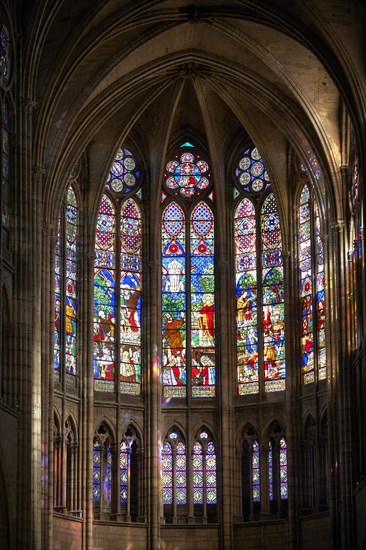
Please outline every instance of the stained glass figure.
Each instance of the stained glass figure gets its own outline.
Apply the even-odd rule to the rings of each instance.
[[[77,338],[78,316],[77,312],[78,308],[77,291],[77,250],[78,228],[78,218],[76,197],[73,189],[70,185],[67,192],[66,219],[66,244],[65,248],[66,262],[66,277],[65,300],[65,331],[66,335],[65,348],[65,363],[66,373],[72,375],[77,374]]]
[[[186,393],[186,317],[187,313],[186,302],[186,248],[185,217],[182,209],[177,203],[172,202],[164,209],[162,217],[162,306],[163,352],[162,379],[165,397],[184,397]]]
[[[117,151],[105,186],[106,192],[102,197],[98,214],[96,232],[94,273],[94,386],[96,391],[115,392],[118,376],[119,390],[122,394],[139,395],[141,391],[141,322],[142,300],[142,213],[136,197],[141,197],[140,189],[141,175],[134,157],[128,149],[122,148]]]
[[[300,279],[300,294],[302,317],[302,337],[301,341],[302,349],[302,378],[304,385],[314,381],[316,369],[318,380],[325,379],[326,373],[325,310],[324,267],[324,254],[323,245],[320,234],[320,221],[318,205],[312,189],[309,185],[305,185],[300,196],[298,221],[299,225],[298,250]]]
[[[122,205],[120,219],[120,294],[121,298],[120,309],[121,322],[120,327],[121,360],[120,383],[120,389],[121,393],[133,394],[137,395],[140,391],[141,369],[141,279],[142,225],[141,212],[135,200],[130,198]]]
[[[162,474],[163,496],[163,505],[173,504],[173,457],[171,443],[165,442],[163,446],[162,453]]]
[[[54,298],[54,358],[55,380],[59,382],[60,376],[61,346],[61,332],[62,328],[61,313],[61,287],[62,289],[61,280],[61,249],[62,245],[61,234],[61,219],[58,220],[58,227],[55,254],[55,275]]]
[[[317,314],[316,320],[317,324],[317,350],[318,372],[318,380],[326,379],[327,357],[325,331],[326,309],[325,305],[324,266],[324,249],[320,231],[320,219],[318,205],[315,198],[314,203],[314,214],[315,236],[315,259],[316,271],[315,275],[316,279],[315,286],[316,293],[315,298],[315,306]]]
[[[252,498],[253,502],[260,502],[260,465],[259,446],[256,440],[252,444]]]
[[[280,440],[280,459],[279,463],[280,469],[280,497],[282,501],[288,499],[288,481],[287,458],[287,445],[286,440],[283,436]]]
[[[213,397],[215,393],[215,310],[214,251],[214,219],[211,209],[203,201],[196,205],[191,214],[190,233],[191,265],[190,269],[191,277],[191,342],[192,380],[192,397]]]
[[[208,163],[198,154],[193,152],[193,145],[186,145],[187,151],[180,151],[173,160],[169,161],[166,166],[166,171],[164,175],[166,187],[170,193],[179,197],[191,199],[201,194],[209,188],[211,176]]]
[[[116,287],[115,283],[116,275],[116,245],[115,230],[116,220],[115,211],[112,201],[107,195],[103,195],[100,205],[97,221],[95,248],[94,279],[94,367],[95,389],[99,391],[113,392],[115,376],[115,334],[116,312]]]
[[[301,343],[303,380],[305,384],[314,381],[314,346],[313,323],[313,285],[312,262],[311,229],[311,212],[309,187],[305,186],[301,194],[299,209],[299,235],[298,248],[300,275],[300,293],[302,317],[302,323],[301,327],[302,334]]]
[[[261,212],[262,263],[262,299],[263,303],[262,316],[264,368],[265,391],[277,391],[285,389],[285,378],[286,374],[285,363],[284,306],[283,266],[282,255],[282,243],[280,222],[276,200],[272,192],[265,200]]]
[[[77,271],[78,253],[78,206],[75,192],[71,184],[67,187],[66,198],[62,207],[58,223],[55,253],[55,276],[54,299],[54,365],[55,381],[60,381],[64,375],[67,383],[75,384],[75,377],[78,373],[77,362],[78,316],[78,275]]]
[[[257,148],[256,148],[246,150],[240,160],[235,172],[238,184],[243,190],[249,193],[260,193],[269,187],[269,177],[263,161]]]
[[[258,392],[259,388],[258,377],[258,330],[257,301],[257,265],[256,242],[256,223],[255,208],[251,200],[244,198],[237,207],[234,218],[235,241],[236,285],[236,296],[237,308],[236,312],[237,330],[237,357],[238,391],[239,395]]]

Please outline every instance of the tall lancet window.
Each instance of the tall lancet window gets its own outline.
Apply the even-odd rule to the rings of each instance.
[[[214,222],[212,181],[208,162],[202,158],[193,145],[185,143],[180,149],[173,160],[167,162],[161,198],[163,207],[162,218],[162,316],[163,338],[163,366],[162,371],[163,393],[165,398],[184,397],[188,394],[194,397],[215,397],[215,287],[214,264]]]
[[[236,206],[234,218],[236,297],[237,301],[236,318],[238,391],[239,395],[258,393],[262,388],[267,392],[285,390],[285,375],[284,296],[281,227],[276,199],[271,190],[268,174],[257,148],[247,150],[242,154],[236,172],[236,183],[235,194]]]
[[[316,379],[320,380],[326,378],[326,356],[325,323],[324,268],[324,251],[320,233],[320,221],[318,205],[313,190],[309,185],[305,185],[300,196],[298,223],[298,249],[300,280],[300,292],[302,321],[301,354],[302,378],[304,384],[312,383]]]
[[[67,189],[66,197],[60,213],[58,227],[55,257],[54,318],[54,364],[55,382],[65,380],[66,384],[75,385],[75,377],[78,373],[77,354],[78,332],[78,243],[79,233],[78,208],[76,195],[71,183]]]
[[[141,272],[142,236],[142,216],[139,191],[141,174],[131,153],[126,149],[119,149],[111,167],[100,204],[98,213],[96,231],[94,273],[94,366],[95,391],[114,392],[119,384],[119,391],[123,394],[139,395],[141,388],[141,304],[142,280]]]

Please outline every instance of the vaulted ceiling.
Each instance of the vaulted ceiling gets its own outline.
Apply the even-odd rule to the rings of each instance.
[[[219,174],[236,141],[249,135],[262,152],[274,183],[280,189],[283,184],[289,145],[302,157],[310,150],[314,151],[336,194],[340,192],[339,169],[342,163],[342,146],[339,125],[342,108],[353,121],[364,119],[365,98],[362,86],[365,62],[365,49],[362,43],[365,10],[358,0],[295,0],[291,2],[282,0],[167,1],[79,0],[38,1],[28,2],[24,20],[25,52],[30,51],[24,66],[24,94],[37,102],[34,118],[36,134],[35,147],[38,164],[47,170],[50,190],[88,147],[90,179],[97,186],[105,174],[117,144],[127,138],[139,144],[141,155],[146,159],[152,180],[160,181],[162,164],[169,148],[182,132],[193,135],[208,152]],[[355,137],[363,130],[355,125]]]

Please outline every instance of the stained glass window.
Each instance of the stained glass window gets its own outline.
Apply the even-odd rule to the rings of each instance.
[[[176,502],[178,505],[182,504],[186,504],[187,498],[187,486],[186,463],[186,449],[184,444],[181,440],[176,447]]]
[[[300,293],[302,320],[301,357],[302,378],[305,385],[314,381],[316,369],[318,380],[326,378],[326,357],[325,324],[324,267],[324,254],[323,245],[320,235],[320,220],[317,202],[309,185],[305,185],[300,196],[299,207],[299,225],[298,250],[300,281]],[[317,351],[314,356],[314,347]]]
[[[9,56],[10,52],[10,45],[9,32],[6,26],[3,21],[0,21],[0,79],[5,85],[8,81],[10,76],[10,60]]]
[[[9,232],[9,222],[10,200],[10,181],[9,177],[10,163],[9,136],[9,110],[5,101],[4,101],[2,106],[1,115],[1,168],[2,194],[2,225],[5,230]],[[1,39],[1,29],[0,31],[0,41]]]
[[[186,397],[188,384],[192,397],[215,397],[215,289],[214,266],[214,216],[211,206],[205,201],[191,202],[196,196],[206,194],[208,199],[213,201],[208,163],[193,152],[195,148],[190,144],[191,150],[180,152],[176,159],[169,162],[166,169],[165,191],[162,195],[163,204],[170,196],[182,198],[168,203],[162,214],[162,313],[163,335],[163,358],[162,377],[164,397]],[[190,365],[190,376],[187,381],[187,364]],[[189,219],[185,212],[188,207],[190,212]]]
[[[280,462],[279,460],[280,466],[280,497],[283,501],[288,498],[288,484],[287,461],[287,445],[286,441],[283,436],[280,440]]]
[[[215,445],[206,430],[199,432],[193,446],[193,458],[192,462],[193,468],[193,505],[203,505],[203,512],[206,516],[208,509],[208,505],[215,505],[217,502],[217,466]]]
[[[163,504],[173,504],[173,460],[172,447],[169,442],[165,442],[163,446],[162,453],[162,468],[163,500]]]
[[[128,457],[129,451],[127,443],[123,440],[120,446],[120,500],[121,504],[127,503],[128,499]]]
[[[55,381],[63,380],[64,371],[66,383],[75,383],[74,378],[78,373],[77,360],[78,318],[78,211],[76,195],[71,183],[67,189],[65,202],[62,208],[58,222],[57,236],[55,252],[55,275],[54,298],[54,363]]]
[[[265,391],[279,391],[285,389],[285,359],[283,266],[281,228],[277,204],[274,194],[270,192],[270,181],[262,159],[256,147],[245,152],[240,160],[236,173],[236,193],[238,203],[236,207],[234,217],[236,296],[237,374],[239,395],[258,393],[263,379]],[[262,365],[259,364],[259,356],[263,356]]]
[[[259,446],[256,440],[252,444],[252,498],[253,502],[260,502],[260,461]]]
[[[122,394],[138,395],[141,390],[141,313],[142,301],[141,297],[142,287],[142,217],[139,199],[140,172],[132,155],[127,149],[118,149],[107,179],[105,188],[107,192],[101,198],[96,227],[94,275],[94,375],[96,391],[115,392],[116,381],[119,377],[119,389]]]
[[[285,389],[285,378],[286,374],[285,367],[284,302],[283,273],[281,228],[277,206],[274,194],[271,193],[265,200],[262,208],[261,217],[262,257],[262,294],[263,308],[262,312],[263,326],[263,344],[265,391],[276,391]]]
[[[93,443],[93,501],[99,502],[101,497],[101,469],[102,447],[101,443],[97,437],[95,437]]]
[[[203,461],[203,448],[201,442],[195,441],[193,449],[193,500],[194,504],[203,504],[204,494],[203,496],[204,488],[204,484]]]
[[[187,465],[186,446],[184,441],[179,432],[174,428],[169,434],[162,448],[162,469],[163,491],[163,504],[168,505],[175,504],[176,506],[185,505],[187,501]],[[173,513],[171,509],[169,515]]]
[[[268,476],[269,496],[269,500],[272,501],[274,496],[273,489],[273,447],[272,442],[269,442],[268,455]]]
[[[286,437],[282,428],[276,421],[271,427],[268,451],[268,496],[270,504],[270,513],[276,514],[287,515],[288,493],[288,470],[287,447]]]

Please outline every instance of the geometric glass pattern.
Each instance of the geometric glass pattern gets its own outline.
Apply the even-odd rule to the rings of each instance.
[[[260,467],[259,446],[256,440],[252,444],[252,498],[253,502],[260,502]]]
[[[126,442],[122,441],[120,448],[120,500],[121,504],[127,503],[128,499],[128,469],[129,450]]]
[[[175,460],[176,474],[176,502],[178,505],[182,504],[186,504],[187,498],[187,486],[186,463],[186,451],[184,443],[180,441],[177,445],[176,450]]]
[[[280,220],[275,196],[271,192],[264,201],[261,212],[262,267],[262,294],[263,344],[264,368],[265,391],[277,391],[284,390],[286,373],[285,367],[284,302],[282,247]]]
[[[139,395],[141,390],[141,315],[142,299],[141,295],[142,249],[142,219],[141,210],[136,199],[130,196],[124,199],[124,195],[134,192],[137,197],[139,192],[140,171],[136,169],[136,163],[130,152],[125,149],[118,149],[105,187],[108,192],[102,196],[99,208],[96,227],[94,271],[94,386],[96,391],[115,392],[117,378],[121,394]]]
[[[164,175],[166,188],[173,194],[180,197],[189,198],[194,198],[209,188],[211,175],[209,171],[209,166],[207,162],[201,159],[199,154],[194,155],[192,151],[188,150],[180,153],[176,155],[174,160],[169,161],[166,166],[166,171]]]
[[[119,149],[117,152],[107,179],[106,188],[113,193],[120,193],[127,194],[136,188],[137,188],[141,173],[136,167],[136,162],[131,153],[131,152],[126,149]]]
[[[243,190],[250,193],[259,193],[265,190],[269,185],[269,176],[257,148],[253,148],[252,150],[248,149],[244,153],[235,172],[239,185],[242,186]]]
[[[204,482],[203,459],[203,449],[202,444],[196,441],[193,448],[193,500],[194,504],[203,504]]]
[[[205,473],[206,493],[206,498],[207,504],[216,504],[217,500],[217,488],[216,465],[216,459],[215,448],[213,442],[209,442],[206,447],[205,451],[206,459],[206,469]]]
[[[269,496],[269,501],[273,501],[274,497],[273,484],[273,447],[272,442],[269,442],[268,455],[268,476]]]
[[[165,442],[163,446],[162,453],[162,474],[163,496],[163,504],[173,504],[173,458],[172,447],[169,442]]]
[[[101,497],[101,473],[102,451],[102,446],[98,438],[95,436],[93,443],[93,501],[100,501]]]
[[[162,214],[162,308],[163,350],[162,373],[163,395],[167,398],[187,396],[187,383],[192,397],[215,397],[215,303],[214,254],[214,215],[207,203],[202,201],[192,205],[188,226],[183,204],[173,201],[168,203]],[[178,195],[184,203],[209,189],[209,165],[190,151],[177,154],[177,160],[171,161],[167,164],[167,170],[170,175],[166,175],[165,190],[162,194],[163,203],[169,195]],[[208,194],[209,199],[213,201],[213,193]],[[184,146],[194,148],[191,144]]]
[[[282,501],[288,498],[288,482],[287,459],[287,445],[286,440],[283,436],[280,440],[280,458],[279,462],[280,476],[280,497]]]
[[[67,375],[75,376],[77,372],[77,348],[78,314],[77,280],[78,244],[78,210],[76,196],[71,184],[67,187],[66,201],[61,210],[58,226],[55,253],[55,275],[54,298],[54,360],[55,380],[59,381],[61,374],[61,365]]]

